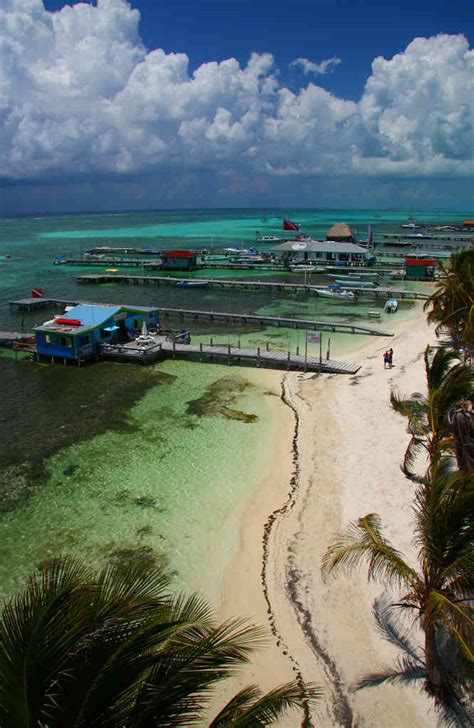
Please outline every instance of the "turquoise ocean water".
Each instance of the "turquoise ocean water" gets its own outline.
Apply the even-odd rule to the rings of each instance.
[[[204,583],[213,598],[218,588],[211,575],[221,573],[234,552],[239,514],[258,483],[258,477],[272,449],[275,427],[268,400],[279,393],[253,383],[246,368],[171,361],[152,367],[104,363],[79,369],[33,363],[26,359],[15,362],[10,352],[0,350],[0,597],[13,593],[31,568],[58,553],[75,552],[98,564],[135,555],[147,559],[165,559],[179,586],[198,590]],[[406,212],[267,210],[168,211],[4,219],[0,221],[0,330],[26,330],[50,317],[49,311],[21,314],[9,308],[8,300],[30,296],[32,286],[44,287],[46,296],[108,302],[263,313],[367,323],[367,310],[383,304],[330,302],[305,295],[271,294],[262,292],[198,290],[113,284],[89,287],[77,284],[74,277],[81,272],[104,271],[104,266],[81,268],[52,265],[56,255],[76,256],[94,245],[213,248],[255,244],[256,237],[280,233],[283,214],[300,222],[305,233],[321,238],[335,221],[347,221],[363,240],[370,222],[376,235],[395,230],[407,217]],[[196,323],[191,329],[194,339],[245,343],[303,350],[305,332],[288,329],[223,328]],[[417,213],[419,221],[462,221],[464,214]],[[239,270],[239,275],[284,281],[286,274]],[[331,354],[337,357],[337,348],[347,349],[347,336],[331,334]],[[221,270],[210,275],[235,276],[237,272]],[[359,335],[349,343],[360,344]],[[389,322],[383,314],[380,326]]]

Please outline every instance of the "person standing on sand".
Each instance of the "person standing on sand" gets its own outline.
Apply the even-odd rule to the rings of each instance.
[[[390,348],[387,353],[388,355],[388,362],[389,368],[392,368],[393,364],[393,350],[394,349]]]
[[[384,369],[386,369],[388,364],[389,364],[389,355],[388,351],[385,351],[383,355],[384,367]]]

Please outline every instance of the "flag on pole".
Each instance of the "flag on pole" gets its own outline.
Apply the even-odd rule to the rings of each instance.
[[[32,298],[42,298],[44,294],[44,289],[40,288],[33,288],[32,291]]]
[[[300,225],[299,224],[292,221],[285,217],[283,221],[283,230],[287,230],[298,231],[300,227]]]
[[[372,247],[373,239],[372,227],[371,224],[369,224],[368,229],[368,238],[367,243],[369,248]]]
[[[320,343],[321,341],[321,332],[307,331],[307,342],[310,343]]]

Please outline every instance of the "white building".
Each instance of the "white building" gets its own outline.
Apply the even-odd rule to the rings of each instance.
[[[375,261],[373,251],[354,243],[346,242],[304,240],[292,240],[279,245],[274,248],[274,252],[282,261],[290,264],[311,262],[316,263],[341,263],[357,265],[367,265]]]

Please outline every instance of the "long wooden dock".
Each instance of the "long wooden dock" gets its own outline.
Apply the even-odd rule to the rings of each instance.
[[[212,346],[201,344],[196,345],[173,342],[164,342],[142,349],[136,346],[124,345],[102,345],[101,350],[102,357],[125,361],[133,361],[146,364],[151,363],[165,357],[192,359],[202,361],[215,361],[228,364],[265,366],[271,368],[337,374],[355,374],[361,366],[348,362],[338,361],[316,357],[260,348],[254,349],[237,347],[229,345],[218,345]]]
[[[203,320],[211,322],[220,322],[239,325],[271,326],[275,327],[300,329],[380,336],[392,336],[392,333],[366,326],[342,322],[332,322],[307,319],[258,315],[245,313],[234,313],[193,309],[174,308],[159,306],[160,316],[167,317],[175,317],[181,320]],[[63,308],[69,305],[87,304],[92,305],[108,305],[106,304],[66,299],[40,298],[27,298],[10,301],[10,306],[17,309],[30,311],[45,308]]]
[[[165,307],[160,307],[160,317],[170,316],[178,318],[183,321],[188,320],[204,320],[212,322],[221,322],[240,325],[252,324],[260,326],[267,326],[300,329],[358,334],[365,334],[377,336],[393,336],[392,333],[370,327],[340,322],[336,323],[306,319],[270,316],[263,316],[256,314],[246,314],[208,311],[193,309],[180,309]]]
[[[221,288],[247,290],[260,290],[274,292],[299,292],[314,293],[314,284],[308,284],[281,282],[272,282],[256,280],[215,278],[204,279],[192,278],[196,282],[206,282],[208,288]],[[76,277],[77,282],[86,284],[91,283],[99,284],[106,283],[126,283],[132,285],[176,285],[180,278],[168,276],[157,276],[153,275],[147,276],[119,274],[83,274]],[[362,296],[393,298],[412,300],[423,300],[428,298],[427,294],[409,290],[382,287],[366,288],[356,288],[352,287],[348,289]],[[330,290],[328,286],[316,286],[320,288]],[[345,286],[340,285],[341,290],[345,290]]]

